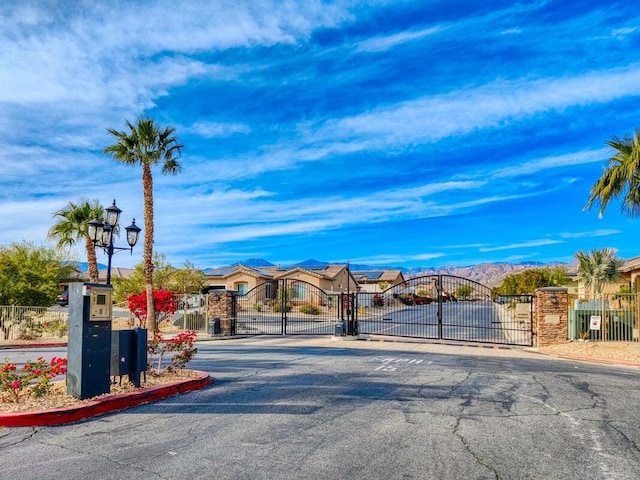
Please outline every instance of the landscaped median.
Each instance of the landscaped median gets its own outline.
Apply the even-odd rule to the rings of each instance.
[[[204,372],[194,371],[195,377],[161,385],[157,385],[124,393],[102,397],[97,399],[83,402],[69,406],[44,410],[23,411],[0,413],[0,427],[26,427],[62,425],[77,422],[89,418],[114,412],[139,405],[155,401],[179,394],[201,389],[210,385],[213,381],[209,374]]]

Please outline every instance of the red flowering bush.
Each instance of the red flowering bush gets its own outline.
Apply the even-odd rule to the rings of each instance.
[[[163,371],[162,364],[166,356],[172,353],[170,364],[165,368],[170,371],[184,368],[197,352],[197,348],[194,346],[196,337],[196,331],[190,330],[168,338],[163,337],[159,334],[149,341],[148,345],[149,361],[149,365],[151,366],[152,372],[158,375]]]
[[[11,398],[13,402],[17,402],[21,394],[25,388],[30,387],[30,392],[37,397],[45,396],[50,390],[50,379],[54,378],[58,375],[63,375],[67,373],[67,360],[64,358],[54,357],[47,363],[41,356],[34,362],[28,360],[22,368],[18,369],[16,363],[10,363],[6,357],[4,363],[0,365],[0,391],[11,393]]]
[[[383,295],[379,294],[375,294],[373,297],[373,299],[372,303],[374,307],[383,307],[385,304],[385,300]]]
[[[175,312],[176,306],[176,301],[173,293],[165,290],[154,290],[153,293],[154,308],[158,317],[158,321],[159,323],[164,320],[162,315],[169,315]],[[136,295],[131,295],[127,298],[129,306],[129,310],[136,318],[140,327],[144,328],[147,317],[147,311],[146,290],[141,293]]]

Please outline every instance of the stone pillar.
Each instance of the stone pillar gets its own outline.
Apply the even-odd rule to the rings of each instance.
[[[208,322],[212,322],[216,319],[220,319],[220,335],[225,336],[232,336],[236,334],[237,295],[235,291],[223,290],[214,290],[209,292],[208,296],[207,313]]]
[[[536,318],[536,328],[537,346],[542,347],[554,344],[563,343],[567,343],[568,339],[568,291],[566,288],[554,287],[545,287],[536,290],[536,302],[535,306]]]

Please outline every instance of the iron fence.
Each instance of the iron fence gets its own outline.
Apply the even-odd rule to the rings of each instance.
[[[68,327],[68,312],[66,308],[58,306],[52,307],[14,306],[0,306],[0,340],[32,340],[45,337],[66,338]]]
[[[501,296],[488,287],[468,279],[447,275],[430,275],[412,278],[379,293],[357,292],[357,314],[359,333],[397,336],[530,346],[533,342],[533,295]]]
[[[300,280],[288,279],[283,279],[262,284],[244,294],[237,297],[237,320],[236,331],[240,334],[280,335],[287,334],[325,335],[334,334],[339,313],[339,293],[327,293],[316,286]]]

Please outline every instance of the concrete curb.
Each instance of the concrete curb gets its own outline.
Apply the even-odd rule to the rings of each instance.
[[[26,427],[63,425],[118,411],[139,405],[155,401],[179,394],[204,388],[212,384],[213,380],[208,373],[198,372],[198,378],[189,379],[164,385],[160,385],[131,392],[106,397],[88,402],[50,410],[19,412],[0,413],[0,427]]]

